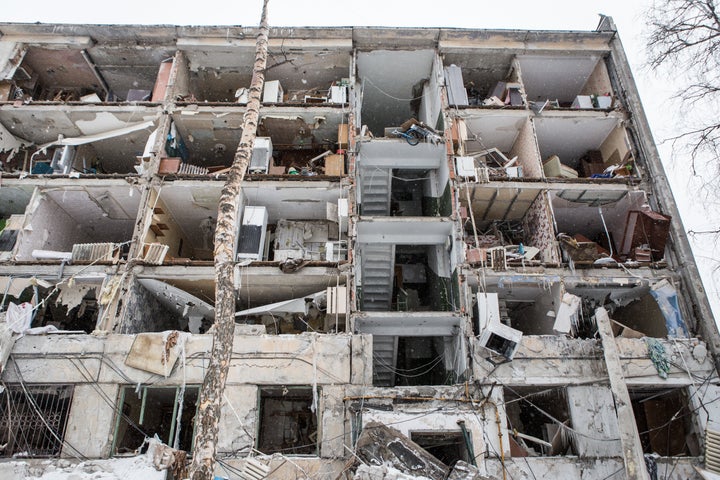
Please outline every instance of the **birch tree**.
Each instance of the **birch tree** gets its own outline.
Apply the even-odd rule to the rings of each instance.
[[[675,94],[681,110],[678,125],[678,133],[669,139],[675,148],[687,149],[691,162],[691,167],[694,175],[701,175],[710,195],[720,197],[720,192],[717,188],[717,181],[720,174],[720,118],[717,113],[720,109],[720,19],[717,0],[656,0],[647,12],[648,33],[646,39],[649,66],[654,70],[670,75],[682,88]],[[715,231],[695,233],[720,233],[719,229]]]
[[[235,322],[234,251],[239,224],[238,205],[244,177],[251,158],[258,125],[260,102],[267,59],[269,29],[267,19],[268,0],[264,0],[256,45],[256,54],[241,138],[219,200],[218,217],[214,239],[214,251],[216,282],[215,321],[212,346],[209,363],[199,397],[193,457],[189,470],[190,480],[213,480],[217,442],[222,403],[232,352]]]

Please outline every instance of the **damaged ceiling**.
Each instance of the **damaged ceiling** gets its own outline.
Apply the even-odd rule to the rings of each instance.
[[[99,239],[130,240],[138,211],[141,194],[138,188],[131,186],[126,187],[92,187],[56,190],[52,189],[44,189],[42,194],[53,201],[76,222],[76,225],[94,233],[92,238],[88,238],[88,242],[95,241]],[[48,223],[48,218],[42,220]],[[36,221],[33,215],[32,221]]]
[[[69,138],[98,134],[126,127],[144,121],[156,121],[159,114],[151,110],[133,106],[103,107],[86,105],[70,108],[59,106],[50,108],[27,105],[20,109],[0,107],[0,122],[15,136],[40,145],[56,141],[60,135]],[[121,171],[131,171],[137,156],[141,157],[152,128],[148,127],[127,134],[90,143],[103,169],[110,172]]]
[[[514,57],[514,53],[507,53],[507,50],[492,50],[492,51],[480,53],[449,52],[443,54],[443,62],[444,66],[455,65],[462,67],[463,80],[468,88],[474,88],[478,90],[482,96],[487,96],[488,94],[498,81],[504,80],[511,70]]]
[[[242,190],[246,198],[245,206],[266,206],[268,213],[268,221],[275,224],[279,219],[295,220],[321,220],[326,219],[326,203],[337,205],[338,199],[346,196],[338,183],[323,182],[319,184],[314,182],[312,186],[297,184],[273,182],[265,182],[261,187],[254,184],[246,184]]]
[[[473,213],[478,224],[491,221],[514,220],[522,220],[542,189],[538,187],[531,187],[515,188],[502,185],[495,187],[490,187],[477,184],[467,184],[459,187],[463,189],[470,189],[470,196]],[[467,204],[467,196],[463,191],[460,196],[460,200],[463,205]]]

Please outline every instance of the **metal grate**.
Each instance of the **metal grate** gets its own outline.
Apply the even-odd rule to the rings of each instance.
[[[0,395],[0,445],[4,445],[2,456],[42,457],[60,455],[73,391],[72,385],[37,385],[22,387],[17,384],[6,388]]]

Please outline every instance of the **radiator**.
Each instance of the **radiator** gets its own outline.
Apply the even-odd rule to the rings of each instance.
[[[706,430],[705,447],[705,468],[711,472],[720,474],[720,432],[708,429]]]
[[[208,168],[189,164],[185,163],[181,163],[181,164],[177,173],[180,175],[207,175],[209,172]]]
[[[153,243],[147,246],[147,250],[144,256],[143,261],[147,264],[162,265],[162,264],[169,249],[169,246],[158,243]]]
[[[116,245],[113,243],[89,243],[87,244],[77,244],[73,245],[72,254],[71,258],[72,262],[94,262],[99,261],[108,262],[112,262],[117,260],[114,252],[118,251]]]
[[[266,478],[267,474],[270,472],[270,468],[266,465],[258,461],[251,457],[246,458],[244,466],[241,473],[241,478],[245,480],[260,480]]]

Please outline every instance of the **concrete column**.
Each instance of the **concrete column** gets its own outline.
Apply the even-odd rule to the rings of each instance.
[[[612,393],[615,403],[626,475],[627,480],[650,480],[644,461],[643,452],[627,386],[623,376],[618,349],[612,332],[610,320],[608,313],[604,308],[600,307],[595,312],[595,316],[604,351],[604,355]]]

